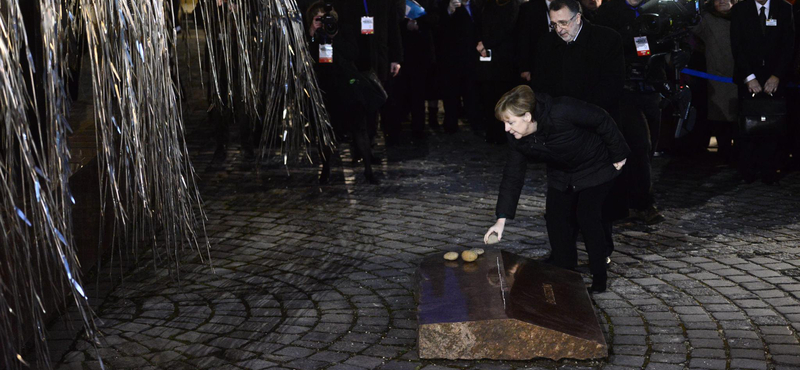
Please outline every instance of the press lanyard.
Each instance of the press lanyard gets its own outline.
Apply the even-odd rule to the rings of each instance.
[[[363,3],[366,14],[367,15],[361,18],[361,34],[365,35],[369,35],[374,34],[375,29],[374,24],[374,18],[369,15],[367,0],[363,0]]]

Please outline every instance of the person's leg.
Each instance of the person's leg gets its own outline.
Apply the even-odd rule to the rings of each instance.
[[[428,123],[431,128],[436,129],[440,127],[438,118],[439,110],[439,99],[427,99],[427,105]]]
[[[459,102],[459,98],[456,94],[448,95],[443,98],[443,105],[445,112],[444,120],[443,122],[444,130],[447,132],[456,132],[458,129],[458,120]]]
[[[481,83],[480,92],[481,96],[480,113],[480,118],[483,129],[486,131],[486,140],[491,143],[495,143],[500,144],[505,142],[506,137],[502,123],[495,118],[494,109],[497,102],[507,90],[508,83],[503,81],[490,81]]]
[[[458,77],[453,70],[444,70],[439,73],[442,73],[443,86],[442,87],[444,115],[443,127],[446,132],[452,133],[458,131],[458,120],[461,94],[464,92],[463,85],[459,80]]]
[[[655,151],[656,151],[661,132],[662,119],[660,106],[661,102],[661,96],[657,93],[642,93],[638,98],[638,106],[644,115],[648,129],[648,139],[650,148],[649,157],[651,159]]]
[[[368,133],[368,122],[363,112],[358,112],[353,115],[354,122],[353,125],[353,147],[363,158],[365,169],[365,176],[369,183],[374,184],[378,184],[378,180],[375,177],[371,166],[372,162],[371,144]]]
[[[331,172],[331,164],[333,155],[333,151],[328,148],[324,148],[322,155],[322,169],[319,178],[319,183],[322,185],[328,184],[330,180]]]
[[[762,181],[767,184],[772,184],[777,182],[779,178],[778,170],[780,169],[784,162],[781,154],[781,148],[780,141],[783,140],[783,136],[771,135],[763,138],[760,150],[761,154],[758,163],[762,173]]]
[[[577,201],[577,208],[576,212],[577,222],[582,234],[588,256],[590,271],[593,277],[591,290],[595,292],[600,292],[605,291],[607,279],[606,264],[606,260],[609,250],[608,239],[610,232],[606,227],[611,224],[606,225],[603,221],[602,216],[602,210],[604,201],[608,193],[612,186],[612,182],[607,182],[578,192]]]
[[[551,254],[549,260],[552,264],[563,268],[574,269],[577,265],[576,231],[574,214],[576,194],[572,192],[565,192],[549,187],[547,191],[546,200],[546,209],[545,214],[546,226],[551,247]]]
[[[411,116],[411,121],[412,137],[415,139],[422,139],[425,135],[425,106],[426,102],[425,98],[426,78],[427,74],[424,68],[418,66],[409,73],[408,91]]]
[[[635,93],[626,92],[620,104],[620,119],[617,125],[631,150],[619,181],[622,182],[628,193],[628,205],[635,210],[645,210],[653,205],[653,199],[651,194],[650,159],[652,148],[649,141],[651,135],[646,117],[637,103]]]

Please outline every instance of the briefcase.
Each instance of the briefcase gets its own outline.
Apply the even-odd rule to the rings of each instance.
[[[785,98],[768,96],[765,94],[760,94],[753,97],[747,97],[741,100],[740,104],[739,125],[739,130],[740,134],[747,137],[768,136],[772,136],[779,135],[785,132],[786,124],[787,104]]]

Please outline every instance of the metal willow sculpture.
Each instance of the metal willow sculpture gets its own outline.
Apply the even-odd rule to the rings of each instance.
[[[200,2],[198,7],[203,19],[204,29],[209,33],[206,38],[212,84],[217,99],[230,106],[235,106],[233,99],[241,99],[249,116],[255,120],[260,135],[258,160],[277,154],[285,165],[301,156],[313,163],[310,149],[316,147],[320,154],[335,146],[334,136],[313,69],[314,62],[306,45],[305,28],[302,21],[302,14],[295,0],[210,0]],[[228,62],[238,57],[240,62],[234,69]],[[217,82],[222,78],[233,82],[222,86]],[[213,42],[218,37],[222,42]]]
[[[59,22],[64,7],[56,0],[29,1],[21,7],[16,1],[3,0],[0,4],[0,115],[4,124],[0,149],[0,221],[3,246],[0,256],[0,334],[2,338],[1,364],[10,369],[28,366],[21,354],[25,343],[24,331],[33,334],[38,363],[48,364],[45,330],[43,320],[46,313],[46,302],[54,296],[64,299],[70,294],[83,319],[88,334],[96,333],[91,316],[91,311],[81,283],[79,265],[74,250],[71,223],[70,205],[73,200],[69,187],[69,153],[66,139],[69,128],[66,118],[68,103],[64,87],[65,65],[60,40],[65,30]]]
[[[69,186],[68,110],[69,101],[66,89],[68,38],[85,32],[89,50],[102,199],[111,199],[117,246],[135,255],[139,241],[145,240],[152,248],[154,259],[177,271],[180,251],[191,248],[204,259],[209,247],[204,240],[203,211],[184,137],[179,90],[173,9],[161,0],[0,0],[0,115],[5,127],[0,133],[0,217],[3,246],[0,257],[0,365],[8,369],[26,368],[34,358],[40,367],[50,368],[44,320],[47,300],[71,299],[81,313],[87,336],[96,342],[97,332],[81,280],[73,238],[71,212],[74,201]],[[238,26],[228,29],[233,41],[223,45],[224,53],[243,55],[243,68],[237,68],[241,89],[235,93],[245,101],[248,112],[262,124],[260,159],[277,153],[286,164],[293,157],[310,157],[310,149],[317,145],[320,149],[333,146],[333,136],[312,71],[310,55],[306,49],[302,22],[295,0],[233,0],[225,16]],[[209,72],[216,79],[223,73],[232,78],[232,69],[218,67],[220,61],[211,58]],[[35,354],[25,359],[26,332],[34,334]],[[206,14],[226,0],[206,0],[199,5]],[[221,91],[215,83],[218,96],[231,96],[234,91]],[[206,27],[213,18],[206,16]]]

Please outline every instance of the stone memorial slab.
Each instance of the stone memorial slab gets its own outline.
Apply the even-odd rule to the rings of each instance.
[[[439,358],[452,359],[489,359],[522,360],[542,357],[556,360],[564,358],[587,359],[608,357],[607,346],[584,282],[580,274],[545,264],[500,250],[488,250],[474,262],[466,262],[459,258],[453,262],[445,260],[442,253],[430,256],[423,260],[417,272],[418,330],[419,357],[425,359]]]

